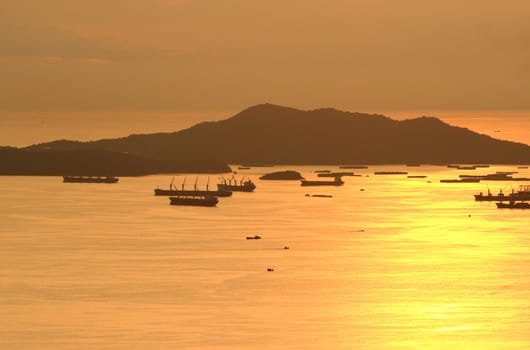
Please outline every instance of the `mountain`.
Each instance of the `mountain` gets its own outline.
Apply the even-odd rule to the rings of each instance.
[[[157,168],[168,169],[167,164],[178,164],[182,172],[218,172],[227,171],[223,164],[261,163],[274,164],[336,164],[355,163],[378,164],[431,163],[485,163],[530,164],[530,146],[519,143],[498,140],[463,128],[451,126],[433,117],[422,117],[414,119],[399,121],[380,115],[345,112],[329,108],[305,111],[269,104],[263,104],[246,109],[229,119],[213,122],[205,122],[177,132],[136,135],[115,139],[108,139],[91,142],[59,141],[35,145],[16,151],[32,153],[37,152],[39,156],[61,152],[110,152],[128,157],[130,163],[150,163],[151,172],[159,172]],[[0,171],[5,174],[5,167],[1,166]]]

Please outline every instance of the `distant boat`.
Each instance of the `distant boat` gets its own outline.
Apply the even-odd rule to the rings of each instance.
[[[443,183],[476,183],[480,182],[480,179],[476,178],[463,178],[459,179],[441,179],[440,182]]]
[[[477,167],[473,165],[471,166],[457,166],[456,169],[461,170],[475,170],[476,168]]]
[[[251,167],[245,166],[239,166],[238,169],[241,170],[246,170],[251,169]]]
[[[218,202],[218,198],[214,196],[207,196],[201,195],[203,196],[183,196],[169,197],[171,205],[190,206],[197,206],[212,207],[216,206]]]
[[[373,173],[376,175],[404,175],[408,174],[408,172],[398,171],[377,171]]]
[[[257,163],[255,164],[243,164],[240,166],[245,167],[274,167],[274,164],[261,163]]]
[[[487,194],[486,195],[481,192],[478,194],[474,194],[475,201],[502,201],[509,197],[506,195],[501,191],[496,195],[494,195],[488,190]]]
[[[530,209],[530,203],[526,202],[517,202],[511,201],[507,203],[503,202],[500,202],[496,203],[497,207],[498,208],[517,209]]]
[[[245,176],[238,182],[233,175],[229,180],[222,177],[220,179],[221,182],[217,185],[219,191],[231,191],[248,192],[252,192],[257,186],[249,179],[245,181]]]
[[[218,197],[227,197],[232,196],[233,193],[230,191],[224,191],[216,190],[218,191],[210,190],[194,190],[164,189],[160,189],[156,188],[154,192],[156,196],[197,196],[206,195]]]
[[[360,175],[356,175],[352,172],[332,172],[328,173],[318,173],[317,176],[320,177],[334,177],[351,176],[362,176]]]
[[[340,169],[367,169],[368,167],[369,166],[361,165],[342,165],[344,166],[339,166]]]
[[[301,180],[301,186],[342,186],[344,183],[340,177],[335,177],[334,180],[306,180]]]
[[[489,181],[530,181],[530,178],[521,177],[515,178],[517,177],[512,177],[512,175],[518,173],[516,172],[497,172],[493,174],[481,175],[459,175],[460,178],[472,178]]]
[[[108,176],[104,177],[96,176],[95,177],[91,176],[63,176],[63,182],[68,183],[105,183],[109,184],[116,183],[120,180],[116,177]]]
[[[332,171],[328,170],[315,170],[314,173],[329,173]]]
[[[253,236],[247,236],[246,239],[249,240],[257,240],[261,239],[261,236],[257,235]]]
[[[528,169],[528,166],[519,166],[518,169]]]
[[[232,196],[232,192],[224,190],[224,191],[219,190],[213,191],[208,189],[209,183],[209,178],[206,186],[206,190],[199,190],[197,187],[197,179],[193,190],[185,190],[184,187],[186,178],[184,178],[182,185],[180,190],[173,184],[174,177],[169,185],[169,189],[160,189],[158,188],[153,191],[156,196],[206,196],[223,197],[227,197]]]
[[[424,175],[411,175],[407,176],[407,178],[425,178],[428,176]]]

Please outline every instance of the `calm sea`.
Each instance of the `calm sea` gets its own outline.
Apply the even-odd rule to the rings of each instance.
[[[455,178],[461,173],[488,173],[498,171],[520,171],[520,175],[530,177],[530,171],[503,166],[467,171],[430,166],[414,167],[381,166],[355,171],[363,177],[346,177],[344,187],[301,187],[297,181],[259,181],[258,175],[286,167],[243,169],[237,176],[248,175],[258,184],[255,193],[236,193],[230,198],[221,198],[217,208],[182,207],[170,206],[167,197],[154,197],[153,188],[168,187],[172,175],[124,178],[117,184],[64,184],[59,177],[0,177],[0,349],[327,349],[530,349],[530,210],[498,210],[493,203],[474,201],[472,195],[481,191],[517,188],[518,183],[441,184],[440,178]],[[408,179],[402,175],[373,175],[376,170],[404,170],[413,175],[428,175],[427,179]],[[307,178],[316,178],[315,169],[337,170],[337,166],[289,167],[301,171]],[[187,174],[187,186],[192,188],[196,175]],[[333,198],[308,197],[304,194],[330,194]],[[198,176],[198,187],[204,187],[208,177]],[[245,236],[260,235],[262,240],[245,240]],[[210,184],[217,183],[217,175],[211,175]],[[184,176],[176,176],[175,183],[180,184]]]

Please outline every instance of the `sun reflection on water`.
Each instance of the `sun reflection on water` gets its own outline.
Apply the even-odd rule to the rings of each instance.
[[[300,187],[298,183],[257,181],[257,192],[220,200],[218,208],[175,208],[168,205],[167,199],[154,197],[151,190],[168,176],[124,178],[114,187],[66,187],[56,178],[9,178],[0,184],[4,207],[0,283],[0,323],[4,329],[0,341],[1,348],[44,349],[99,348],[126,349],[271,349],[527,349],[530,345],[530,237],[527,232],[528,212],[497,210],[493,203],[473,202],[473,193],[483,190],[487,184],[440,184],[438,179],[456,175],[452,169],[422,166],[413,170],[429,176],[425,179],[373,176],[373,169],[360,171],[368,176],[347,178],[344,187],[309,189]],[[332,198],[305,197],[307,193],[331,194]],[[299,168],[308,177],[314,176],[312,167]],[[247,241],[244,236],[260,234],[260,241]],[[265,170],[250,170],[245,174],[254,178]],[[506,165],[489,171],[510,169]]]

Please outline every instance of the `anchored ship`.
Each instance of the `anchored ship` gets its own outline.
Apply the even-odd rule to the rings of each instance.
[[[442,179],[441,178],[440,183],[476,183],[480,182],[480,179],[476,178],[462,178],[458,179]]]
[[[214,196],[204,195],[194,195],[190,196],[181,196],[169,197],[171,205],[192,206],[200,206],[211,207],[216,206],[218,202],[218,198]]]
[[[197,187],[197,178],[193,190],[188,190],[184,189],[186,178],[185,176],[180,189],[173,185],[174,181],[174,176],[170,184],[169,189],[160,189],[158,188],[153,191],[156,196],[199,196],[203,195],[206,196],[225,197],[232,196],[232,192],[227,190],[209,190],[209,178],[206,186],[206,190],[199,190]]]
[[[502,201],[506,200],[510,201],[519,200],[530,200],[530,185],[521,185],[516,193],[513,189],[510,194],[504,194],[501,189],[497,195],[492,194],[488,188],[487,194],[480,193],[474,195],[476,201]]]
[[[231,191],[250,192],[254,191],[256,187],[254,183],[249,179],[245,181],[245,176],[238,182],[232,174],[232,178],[227,179],[223,177],[220,178],[220,182],[217,186],[219,191]]]
[[[497,207],[497,208],[516,209],[530,209],[530,203],[522,201],[520,202],[511,201],[507,203],[503,202],[500,202],[496,203]]]
[[[63,182],[68,183],[106,183],[110,184],[112,183],[116,183],[120,180],[116,177],[108,176],[104,177],[96,176],[63,176]]]
[[[345,183],[343,182],[340,176],[338,176],[333,179],[335,180],[301,180],[301,186],[341,186]]]

